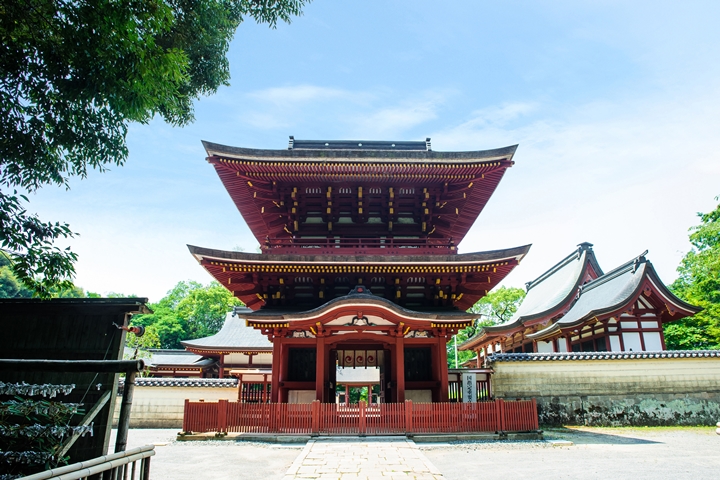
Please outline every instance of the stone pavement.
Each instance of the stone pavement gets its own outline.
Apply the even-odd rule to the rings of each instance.
[[[443,476],[412,441],[401,437],[377,437],[361,439],[355,438],[335,438],[310,440],[284,476],[283,480],[307,479],[364,480],[414,479],[421,480],[444,480]]]

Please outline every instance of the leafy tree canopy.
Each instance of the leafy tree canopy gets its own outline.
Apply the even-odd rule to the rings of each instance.
[[[677,270],[680,275],[670,288],[677,296],[691,304],[702,307],[703,311],[691,317],[667,324],[664,328],[667,349],[720,349],[720,204],[712,212],[698,214],[701,220],[700,225],[691,228],[689,238],[693,248],[684,256]]]
[[[43,221],[26,210],[27,198],[22,192],[32,192],[45,185],[69,186],[71,176],[85,177],[89,169],[103,170],[109,165],[122,165],[127,157],[126,136],[129,122],[147,122],[157,114],[172,125],[184,125],[193,120],[193,100],[211,94],[229,81],[228,48],[237,26],[246,18],[275,27],[278,21],[288,21],[310,0],[0,0],[0,247],[9,257],[17,279],[40,296],[49,296],[52,288],[70,288],[77,256],[70,250],[55,246],[56,240],[75,236],[66,223]]]
[[[467,311],[469,312],[482,314],[482,317],[471,326],[458,332],[456,339],[458,345],[472,337],[476,334],[481,327],[486,326],[500,324],[508,321],[517,310],[522,301],[525,297],[526,293],[523,289],[512,287],[502,287],[491,292],[480,300]],[[455,369],[455,338],[448,343],[448,363]],[[473,351],[458,351],[458,366],[475,356]]]
[[[194,339],[212,335],[218,332],[223,324],[225,316],[233,307],[243,304],[218,282],[212,282],[207,287],[193,281],[178,283],[162,300],[149,306],[154,313],[134,316],[132,321],[133,325],[142,325],[146,327],[145,335],[136,340],[132,335],[128,335],[128,344],[134,346],[138,341],[141,347],[150,348],[183,348],[180,342],[183,340]]]
[[[13,270],[9,259],[0,252],[0,298],[29,298],[33,296],[33,291],[29,289],[18,279]],[[47,296],[54,297],[75,298],[98,297],[100,295],[90,292],[86,292],[81,288],[71,284],[69,287],[59,286],[48,289]]]

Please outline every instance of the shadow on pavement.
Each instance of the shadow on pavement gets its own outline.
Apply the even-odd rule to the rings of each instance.
[[[619,445],[642,444],[655,444],[664,443],[635,437],[613,434],[587,431],[568,427],[553,427],[544,429],[544,436],[546,440],[568,440],[578,445],[583,444],[598,444]]]

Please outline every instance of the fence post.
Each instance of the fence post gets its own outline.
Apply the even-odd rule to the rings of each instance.
[[[360,436],[365,436],[366,432],[366,407],[367,405],[365,401],[359,401],[359,432]]]
[[[536,398],[532,398],[532,411],[534,430],[539,430],[539,418],[538,414]]]
[[[227,422],[228,400],[226,399],[218,399],[217,424],[217,433],[227,433]]]
[[[320,428],[321,403],[319,400],[318,400],[314,400],[312,403],[311,414],[312,418],[311,425],[311,436],[318,436]]]
[[[412,400],[405,400],[404,404],[405,414],[405,426],[406,434],[413,434],[413,411]]]
[[[500,431],[502,432],[506,431],[506,421],[505,402],[503,399],[499,399],[495,401],[498,403],[498,409],[500,422],[499,427]]]
[[[190,415],[189,410],[190,399],[185,399],[184,403],[183,420],[183,425],[182,429],[184,433],[190,433],[189,428],[190,424],[189,415]]]

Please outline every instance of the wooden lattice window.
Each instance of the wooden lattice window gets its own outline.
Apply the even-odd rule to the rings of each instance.
[[[290,348],[288,352],[288,381],[307,382],[314,382],[316,378],[316,350],[313,348]]]

